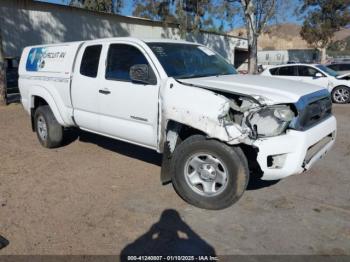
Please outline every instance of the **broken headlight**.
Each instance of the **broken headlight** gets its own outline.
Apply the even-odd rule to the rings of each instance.
[[[289,124],[294,117],[294,113],[289,106],[285,105],[279,105],[277,106],[271,106],[262,108],[259,110],[254,112],[248,116],[247,120],[249,125],[252,130],[254,137],[268,137],[277,136],[283,133],[289,125]]]

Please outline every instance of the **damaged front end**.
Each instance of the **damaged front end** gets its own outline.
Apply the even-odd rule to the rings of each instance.
[[[260,138],[277,136],[284,133],[295,116],[295,114],[289,105],[268,105],[264,104],[263,99],[259,98],[260,102],[246,97],[239,97],[233,98],[231,96],[226,104],[226,108],[222,114],[218,116],[218,118],[226,130],[231,139],[228,143],[233,144],[240,142],[251,144],[251,141]],[[230,127],[234,125],[237,129],[237,124],[244,135],[246,136],[244,140],[240,139],[238,140],[230,135],[231,133]]]
[[[230,145],[244,144],[255,148],[254,143],[260,138],[277,136],[286,131],[291,121],[295,115],[289,105],[271,105],[271,102],[264,98],[223,92],[193,86],[185,85],[176,81],[172,81],[161,91],[160,98],[160,121],[161,125],[159,137],[161,138],[159,142],[163,156],[161,179],[163,183],[168,183],[171,179],[169,172],[171,156],[176,147],[186,136],[181,137],[181,133],[185,130],[190,129],[204,134],[211,139],[217,139]]]
[[[174,81],[161,91],[160,104],[162,110],[161,119],[162,126],[161,130],[164,140],[159,143],[165,146],[163,160],[169,160],[178,143],[189,136],[180,136],[183,129],[193,129],[192,135],[200,133],[210,139],[216,139],[230,145],[239,145],[244,151],[255,153],[248,157],[250,170],[255,169],[261,171],[259,178],[266,180],[277,180],[295,174],[299,174],[310,168],[315,162],[326,154],[334,144],[336,131],[336,119],[331,113],[331,100],[327,90],[322,90],[302,96],[297,102],[292,104],[287,102],[279,104],[262,96],[239,94],[229,90],[221,90]],[[162,169],[162,181],[169,181],[169,175]],[[169,121],[173,125],[168,125]]]
[[[169,88],[166,88],[161,95],[162,107],[162,118],[167,121],[171,120],[184,125],[189,126],[204,133],[210,138],[215,138],[228,144],[232,145],[242,143],[251,145],[258,138],[277,136],[284,133],[295,116],[295,113],[290,105],[273,105],[264,97],[222,92],[203,87],[189,85],[176,81],[169,84]],[[173,136],[174,130],[170,130],[163,126],[164,131],[170,145],[172,150],[174,150],[174,145]]]

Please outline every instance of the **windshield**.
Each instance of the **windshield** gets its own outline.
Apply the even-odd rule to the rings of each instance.
[[[233,66],[228,63],[224,58],[203,46],[187,44],[171,43],[148,43],[148,45],[152,50],[160,62],[169,77],[180,78],[178,79],[201,77],[221,75],[236,74],[237,73]]]
[[[335,71],[323,65],[316,65],[316,67],[327,74],[331,76],[336,77],[338,76],[338,73]]]

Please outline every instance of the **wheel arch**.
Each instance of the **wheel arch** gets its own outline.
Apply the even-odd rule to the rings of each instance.
[[[161,180],[162,184],[166,184],[171,182],[172,177],[170,168],[170,164],[172,156],[172,154],[177,146],[184,140],[189,137],[196,134],[200,135],[207,136],[204,132],[198,129],[192,127],[183,123],[171,119],[167,121],[166,127],[164,131],[164,140],[162,143],[162,149],[161,147],[162,153]]]
[[[34,114],[36,109],[40,106],[44,105],[48,105],[52,111],[58,123],[63,126],[67,126],[61,115],[57,105],[54,100],[50,93],[43,88],[32,88],[32,91],[30,95],[30,109],[32,126],[32,130],[35,131],[34,122]]]
[[[350,86],[348,86],[344,84],[339,84],[341,85],[338,85],[334,87],[333,88],[331,92],[331,97],[333,102],[336,102],[333,97],[333,94],[336,89],[342,87],[346,87],[344,88],[348,89],[348,90],[350,94]],[[344,103],[349,103],[350,101],[350,97],[349,97],[347,102]]]

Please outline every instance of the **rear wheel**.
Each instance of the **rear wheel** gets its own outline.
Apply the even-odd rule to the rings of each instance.
[[[349,87],[343,86],[337,86],[339,87],[335,87],[332,92],[332,98],[333,102],[341,104],[349,103],[350,101],[350,91]]]
[[[45,105],[46,106],[41,106],[36,109],[34,118],[35,124],[35,129],[39,140],[42,145],[47,148],[54,148],[60,146],[63,140],[63,130],[62,126],[58,123],[51,110],[49,106]]]
[[[175,189],[180,196],[186,201],[191,204],[198,207],[208,209],[222,209],[228,207],[240,199],[244,192],[248,184],[249,176],[247,161],[245,156],[240,148],[236,147],[232,147],[215,140],[208,140],[198,134],[187,139],[183,142],[175,149],[172,161],[173,173],[173,177],[172,181]]]

